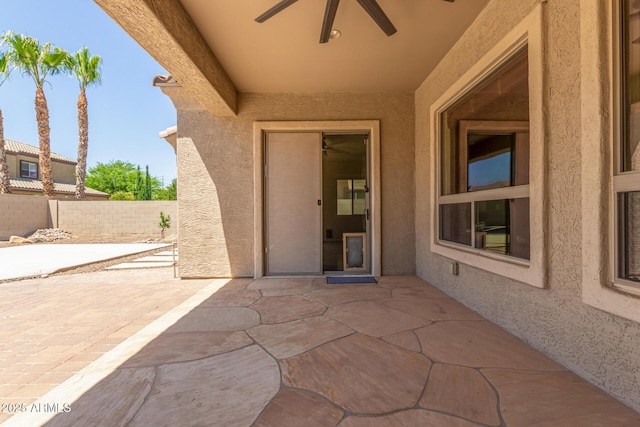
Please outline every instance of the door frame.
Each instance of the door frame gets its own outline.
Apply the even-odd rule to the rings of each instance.
[[[381,187],[380,176],[380,124],[378,120],[347,120],[343,121],[254,121],[253,132],[254,193],[254,278],[264,277],[264,245],[265,241],[264,234],[265,205],[264,196],[264,160],[265,134],[271,132],[298,132],[369,133],[369,150],[370,162],[369,167],[370,207],[371,274],[375,276],[381,276],[381,206],[380,191]]]

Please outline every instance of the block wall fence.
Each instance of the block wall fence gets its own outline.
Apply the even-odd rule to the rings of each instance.
[[[23,236],[40,228],[46,228],[50,222],[49,213],[49,200],[44,197],[37,197],[29,195],[14,195],[0,194],[0,240],[8,240],[11,235]]]
[[[41,196],[0,195],[0,240],[8,240],[11,235],[25,236],[40,228],[59,228],[77,236],[93,235],[98,236],[112,236],[128,235],[153,236],[160,234],[159,224],[161,211],[171,217],[171,227],[167,234],[175,234],[177,225],[177,201],[102,201],[50,200]]]

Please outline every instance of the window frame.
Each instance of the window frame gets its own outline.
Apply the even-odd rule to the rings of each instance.
[[[611,88],[611,100],[613,104],[612,125],[612,182],[613,192],[610,203],[610,243],[613,248],[610,252],[613,256],[610,261],[612,275],[610,284],[613,288],[636,295],[640,296],[640,284],[622,277],[620,273],[621,259],[624,255],[621,240],[622,216],[619,210],[618,198],[620,194],[632,192],[640,192],[640,171],[625,171],[622,158],[623,148],[626,141],[626,133],[625,128],[630,120],[626,112],[627,108],[625,99],[626,83],[626,69],[624,47],[627,28],[627,24],[624,18],[623,9],[625,0],[617,0],[612,8],[612,22],[611,26],[612,48],[611,58],[613,63],[611,68],[613,72]]]
[[[438,216],[442,205],[466,203],[470,204],[471,221],[468,225],[471,233],[470,245],[459,243],[441,238],[439,227],[438,242],[442,245],[450,245],[466,250],[471,250],[479,254],[489,254],[501,257],[506,257],[505,261],[528,262],[528,260],[510,255],[503,255],[481,249],[475,248],[476,237],[475,222],[477,202],[500,200],[529,198],[529,184],[522,184],[484,190],[469,191],[443,195],[439,194],[437,198],[438,209],[437,207]],[[468,148],[466,142],[469,133],[508,134],[529,133],[529,121],[500,121],[478,120],[460,120],[458,141],[460,176],[461,181],[466,183],[468,189]],[[440,176],[440,184],[442,184],[442,168],[439,168]],[[514,141],[517,145],[517,136]],[[443,224],[439,219],[438,224]]]
[[[619,24],[620,3],[616,0],[580,0],[580,57],[582,128],[581,140],[582,184],[581,198],[582,224],[582,302],[602,311],[640,323],[640,315],[638,295],[614,284],[616,275],[616,237],[614,173],[619,165],[619,154],[615,142],[619,138],[620,127],[616,124],[621,114],[619,99],[620,80],[618,76],[617,34],[620,29]]]
[[[468,158],[468,144],[461,141],[467,142],[469,133],[474,134],[506,135],[515,134],[516,136],[514,143],[517,147],[518,142],[517,135],[524,133],[529,134],[529,121],[500,121],[478,120],[465,120],[459,122],[460,133],[459,138],[460,148],[460,156],[461,164],[463,159],[465,167],[460,169],[464,177],[463,179],[467,184],[467,192],[489,191],[491,190],[477,190],[469,191],[469,178],[468,169],[469,165]],[[524,184],[517,185],[516,184],[499,189],[504,189],[506,193],[510,193],[507,189],[512,189],[524,185]],[[516,150],[516,158],[520,152]],[[446,197],[441,195],[440,197]]]
[[[450,259],[539,288],[545,288],[547,284],[546,249],[545,237],[546,223],[546,206],[544,190],[546,185],[546,151],[544,140],[546,122],[543,110],[543,20],[542,5],[537,5],[530,14],[514,27],[511,31],[468,70],[432,105],[430,110],[431,146],[431,194],[430,213],[431,231],[430,248],[432,252]],[[530,260],[497,254],[467,246],[439,240],[440,225],[439,212],[441,188],[440,159],[441,114],[466,95],[497,70],[525,48],[528,50],[530,147],[528,196],[530,200]],[[496,199],[498,194],[504,194],[505,188],[474,192],[484,199]],[[520,191],[527,197],[525,186],[507,187],[507,192]],[[473,191],[453,196],[462,198],[473,197]]]
[[[524,184],[484,190],[469,191],[444,195],[438,194],[439,204],[444,204],[469,202],[513,198],[529,197],[528,184]],[[529,133],[529,121],[489,121],[461,120],[459,140],[466,142],[468,133],[472,132],[497,134],[524,133],[525,129]],[[465,167],[462,167],[462,159],[467,159],[467,146],[460,147],[461,172],[464,177],[464,181],[467,182],[467,170],[468,162],[464,161]],[[437,170],[441,173],[441,167]],[[438,183],[442,184],[440,178]]]
[[[39,179],[39,166],[37,162],[32,162],[25,160],[20,160],[20,176],[21,178],[34,179]],[[30,176],[30,174],[24,175],[23,172],[23,164],[32,165],[36,166],[35,167],[36,176],[34,177]],[[29,171],[30,173],[30,169],[29,167]]]

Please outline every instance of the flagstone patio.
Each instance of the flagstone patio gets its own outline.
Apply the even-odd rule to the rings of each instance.
[[[70,412],[49,417],[48,426],[97,425],[326,426],[413,426],[421,425],[462,427],[481,426],[640,426],[640,415],[422,280],[410,277],[382,277],[377,284],[327,285],[324,279],[233,279],[181,316],[153,321],[162,333],[108,370],[101,369],[101,359],[88,366],[87,375],[103,371],[103,376],[71,402]],[[43,397],[64,400],[67,383]],[[14,423],[28,419],[24,413]]]

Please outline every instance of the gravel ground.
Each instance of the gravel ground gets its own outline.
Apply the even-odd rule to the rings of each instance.
[[[119,243],[160,243],[159,236],[123,235],[125,236],[73,236],[67,239],[61,239],[49,242],[44,242],[32,243],[33,245],[52,244],[96,244]],[[171,248],[158,248],[128,256],[90,264],[51,274],[52,275],[72,274],[99,271],[109,266],[131,261],[138,258],[160,252],[165,251]],[[12,244],[7,241],[0,241],[0,248],[14,246],[21,246],[25,244]]]
[[[159,243],[160,239],[158,235],[151,236],[141,235],[123,235],[121,236],[73,236],[67,239],[60,239],[48,242],[43,242],[31,243],[34,244],[70,244],[113,243]],[[14,246],[19,246],[24,244],[12,244],[7,240],[0,241],[0,248]]]

